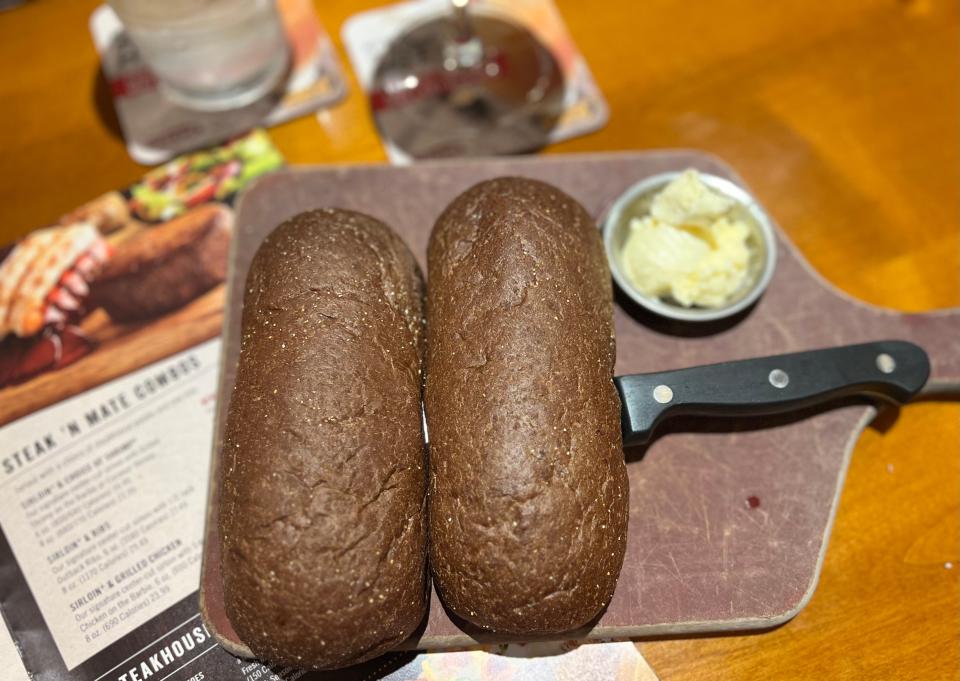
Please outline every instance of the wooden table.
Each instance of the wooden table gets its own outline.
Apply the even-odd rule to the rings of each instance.
[[[560,0],[561,10],[610,103],[611,120],[603,131],[550,148],[547,153],[684,146],[709,150],[723,157],[741,173],[818,270],[838,286],[865,301],[912,311],[960,305],[960,76],[957,3],[946,0],[846,0],[839,2],[728,0],[693,5],[679,0],[583,2]],[[809,606],[789,624],[765,634],[638,643],[662,679],[956,679],[960,663],[960,404],[918,403],[864,435],[855,453],[818,590]],[[130,160],[118,136],[110,103],[98,81],[98,65],[86,25],[96,1],[36,0],[0,17],[0,103],[0,204],[3,208],[0,236],[5,242],[56,217],[103,191],[130,183],[144,171]],[[292,163],[378,161],[384,158],[366,107],[351,76],[351,96],[334,110],[283,125],[272,135]],[[322,20],[336,34],[347,15],[378,3],[324,0],[316,5]]]

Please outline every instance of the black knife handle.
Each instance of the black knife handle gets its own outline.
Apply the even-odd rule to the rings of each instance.
[[[837,398],[863,394],[879,396],[902,404],[910,400],[926,384],[930,371],[929,360],[924,350],[915,344],[903,341],[879,341],[873,342],[701,366],[658,373],[621,376],[614,379],[620,393],[622,429],[625,445],[638,444],[647,440],[658,423],[665,418],[676,415],[745,416],[779,413],[807,407]]]

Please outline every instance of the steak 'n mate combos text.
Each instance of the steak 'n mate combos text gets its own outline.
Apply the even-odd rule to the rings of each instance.
[[[165,366],[152,375],[145,376],[125,390],[104,400],[84,411],[81,417],[68,420],[53,432],[48,432],[18,446],[14,451],[6,453],[0,464],[4,476],[14,475],[37,460],[54,455],[65,444],[110,421],[116,416],[165,390],[180,384],[184,378],[200,369],[202,365],[197,356],[191,353],[176,362]]]

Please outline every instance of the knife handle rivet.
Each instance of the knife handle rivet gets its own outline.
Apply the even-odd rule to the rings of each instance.
[[[896,362],[893,357],[886,353],[881,353],[876,358],[876,365],[880,371],[886,374],[892,373],[896,368]]]
[[[662,384],[655,387],[653,391],[653,397],[655,401],[661,404],[665,404],[671,402],[674,396],[672,389],[668,386]]]
[[[781,369],[773,369],[769,374],[768,379],[771,385],[776,388],[781,389],[785,388],[789,382],[789,375]]]

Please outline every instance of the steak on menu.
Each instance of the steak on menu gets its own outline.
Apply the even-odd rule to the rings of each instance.
[[[115,322],[130,322],[153,318],[181,307],[225,280],[229,246],[233,230],[233,215],[229,207],[216,203],[202,205],[167,223],[146,229],[118,246],[116,252],[95,283],[92,294],[93,304],[104,308]]]

